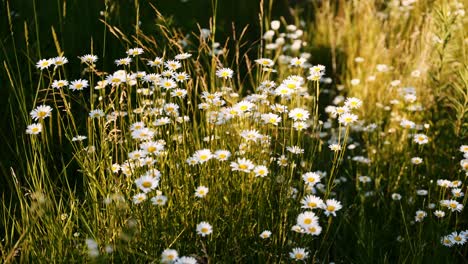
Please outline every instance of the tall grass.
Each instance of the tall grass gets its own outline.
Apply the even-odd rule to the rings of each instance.
[[[218,10],[224,8],[223,1],[211,2],[213,15],[208,28],[187,32],[178,28],[154,6],[135,1],[131,4],[133,21],[122,28],[112,14],[124,6],[106,0],[102,19],[103,45],[90,40],[90,48],[79,54],[68,54],[62,34],[68,9],[58,1],[61,20],[52,29],[53,49],[41,51],[36,10],[34,36],[24,27],[25,51],[3,49],[5,74],[11,94],[11,128],[17,136],[9,145],[18,156],[18,164],[4,169],[12,197],[5,197],[1,211],[4,236],[0,249],[3,262],[73,262],[282,263],[297,261],[309,263],[433,262],[442,263],[466,261],[465,180],[468,168],[466,139],[467,83],[465,20],[460,4],[443,2],[358,1],[322,2],[313,4],[314,16],[309,18],[310,5],[298,5],[291,10],[294,23],[289,25],[285,18],[273,18],[274,1],[260,2],[260,39],[248,40],[248,28],[238,29],[234,23],[232,37],[225,41],[219,38]],[[329,68],[313,64],[316,47],[326,47],[332,60]],[[157,25],[150,30],[140,22],[149,7],[152,11]],[[17,41],[11,11],[7,5],[11,41]],[[66,56],[70,62],[63,65],[56,63],[59,56]],[[68,80],[68,84],[58,88],[56,80]]]

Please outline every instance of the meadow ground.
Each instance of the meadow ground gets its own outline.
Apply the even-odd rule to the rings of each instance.
[[[91,1],[85,8],[82,1],[2,0],[1,73],[2,152],[1,157],[0,255],[3,263],[85,262],[112,263],[467,263],[468,216],[465,210],[468,169],[468,78],[466,2],[452,0],[248,1],[142,1]]]

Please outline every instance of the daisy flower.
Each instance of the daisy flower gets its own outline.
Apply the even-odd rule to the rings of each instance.
[[[87,80],[80,79],[78,80],[72,81],[69,87],[72,91],[79,91],[84,89],[88,87],[89,85]]]
[[[349,109],[347,106],[343,106],[339,107],[334,107],[331,111],[332,117],[335,118],[336,116],[340,116],[346,113],[349,113],[350,110]]]
[[[308,227],[312,225],[318,224],[318,220],[319,218],[314,213],[310,211],[306,211],[298,215],[297,220],[297,225],[298,225],[305,229]]]
[[[145,175],[135,180],[135,183],[138,188],[145,193],[147,193],[153,190],[158,187],[159,182],[158,178],[153,177],[148,175]]]
[[[464,145],[460,146],[459,150],[464,153],[468,153],[468,145]]]
[[[175,261],[175,264],[196,264],[198,263],[196,259],[193,257],[183,256],[179,258]]]
[[[262,165],[257,165],[254,169],[253,171],[256,177],[263,177],[267,176],[269,172],[267,167]]]
[[[411,129],[415,128],[415,123],[411,121],[406,119],[402,119],[400,123],[400,126],[407,129]]]
[[[133,131],[132,131],[131,135],[133,139],[136,139],[144,141],[148,141],[153,139],[154,135],[154,131],[149,128],[140,128],[142,129],[137,129]]]
[[[62,66],[66,64],[67,62],[68,64],[68,59],[66,57],[62,56],[59,56],[52,59],[54,65],[58,66]]]
[[[329,216],[330,215],[336,216],[336,211],[337,211],[343,208],[340,202],[334,199],[328,199],[324,205],[323,206],[323,207],[325,211],[325,215]]]
[[[274,63],[271,59],[265,58],[259,58],[261,59],[256,59],[255,62],[260,65],[263,66],[270,67],[274,65]]]
[[[293,128],[298,131],[301,131],[308,128],[310,125],[305,122],[301,121],[297,122],[294,122],[293,124]]]
[[[190,58],[193,55],[189,53],[182,53],[175,56],[176,61],[177,60],[182,60]]]
[[[436,210],[435,212],[434,210],[434,215],[438,218],[443,218],[445,216],[445,212],[441,210]]]
[[[357,121],[358,118],[357,115],[349,113],[343,113],[339,118],[339,122],[344,125],[347,126]]]
[[[178,253],[176,250],[172,249],[166,249],[162,252],[161,257],[161,262],[164,263],[171,263],[177,260],[178,258]]]
[[[172,75],[172,77],[178,82],[182,82],[187,80],[190,79],[189,75],[185,72],[177,72]]]
[[[349,108],[350,109],[357,109],[361,107],[362,105],[362,101],[360,99],[353,97],[349,98],[347,98],[345,102],[345,106]]]
[[[397,193],[393,193],[391,196],[392,200],[397,201],[401,200],[402,197],[401,194]]]
[[[256,141],[261,138],[262,135],[256,130],[254,129],[252,130],[243,130],[240,135],[243,138],[248,141],[258,142]]]
[[[231,153],[227,150],[216,150],[214,154],[215,158],[219,160],[220,161],[224,161],[228,160],[231,155]]]
[[[135,204],[139,204],[147,199],[147,197],[145,193],[139,193],[133,196],[133,203]]]
[[[87,138],[86,136],[78,135],[72,138],[73,143],[74,142],[78,141],[82,141],[86,139]]]
[[[284,80],[280,86],[281,87],[285,87],[293,91],[299,89],[300,87],[301,82],[296,79],[292,78],[287,78],[289,79]]]
[[[152,198],[151,199],[152,204],[155,205],[161,206],[165,205],[167,201],[167,197],[161,194],[159,194],[157,195]]]
[[[270,238],[270,237],[272,233],[272,232],[268,230],[264,230],[259,236],[261,237],[259,238],[265,239]]]
[[[54,80],[52,84],[52,88],[59,89],[63,88],[64,87],[68,86],[69,82],[66,80]]]
[[[371,178],[367,176],[359,176],[358,178],[360,182],[364,183],[368,183],[371,182]]]
[[[151,154],[155,154],[163,150],[164,150],[164,145],[158,142],[153,141],[149,141],[140,144],[140,148],[146,152]]]
[[[27,134],[36,135],[42,132],[42,124],[38,123],[33,124],[29,125],[28,124],[26,131]]]
[[[204,237],[212,233],[212,227],[209,223],[205,222],[200,222],[197,226],[196,228],[197,234],[202,235],[200,236]]]
[[[204,198],[207,194],[209,192],[209,188],[204,186],[199,186],[195,191],[195,196],[199,198]]]
[[[341,146],[338,144],[333,144],[329,145],[330,150],[334,151],[337,152],[335,151],[339,151],[341,150]]]
[[[43,59],[39,60],[36,64],[36,67],[40,69],[41,70],[46,69],[52,65],[53,65],[53,59]]]
[[[276,88],[274,92],[276,96],[277,95],[283,97],[287,97],[291,95],[291,94],[295,91],[283,85],[281,85],[277,88]]]
[[[142,150],[136,150],[134,151],[133,151],[129,153],[128,154],[128,158],[131,159],[135,160],[146,157],[147,154],[148,153]]]
[[[114,61],[117,66],[125,65],[129,65],[132,61],[133,60],[129,57],[124,58],[118,59]]]
[[[164,64],[166,68],[172,71],[174,71],[178,69],[182,66],[180,62],[176,60],[169,60],[164,63]]]
[[[121,167],[118,163],[115,163],[111,165],[111,169],[113,173],[118,173],[120,171]]]
[[[453,212],[460,212],[462,211],[464,206],[457,201],[455,200],[443,200],[440,202],[442,206],[446,207],[452,211]]]
[[[143,54],[143,49],[141,48],[130,48],[132,49],[128,49],[126,52],[127,55],[135,57],[136,56]]]
[[[304,228],[304,233],[317,236],[322,232],[322,228],[318,223],[314,223],[316,224],[311,225],[306,228]]]
[[[460,166],[461,166],[463,170],[468,171],[468,159],[464,159],[460,161]]]
[[[464,192],[463,194],[462,189],[458,188],[455,188],[451,190],[453,196],[457,198],[463,197],[464,196]]]
[[[466,236],[461,236],[463,235],[459,234],[455,231],[448,236],[448,237],[453,244],[456,244],[461,245],[465,244],[467,240]]]
[[[278,30],[280,27],[281,26],[280,21],[276,20],[273,20],[273,22],[272,20],[270,24],[271,28],[271,29],[276,30]]]
[[[414,136],[414,142],[420,145],[427,144],[429,141],[428,137],[426,135],[422,134],[417,134],[415,135]]]
[[[308,119],[310,114],[307,110],[300,108],[294,108],[289,112],[288,116],[295,121],[304,121]]]
[[[448,237],[450,236],[445,236],[441,238],[441,244],[447,247],[452,247],[454,244],[450,238]]]
[[[167,90],[177,87],[177,85],[175,81],[169,78],[163,78],[159,81],[158,85]]]
[[[279,115],[272,113],[266,113],[268,114],[263,114],[262,113],[261,118],[265,125],[266,124],[271,124],[277,126],[280,121],[281,123],[281,117]]]
[[[282,155],[281,156],[277,158],[277,163],[279,166],[286,167],[288,164],[288,158],[286,156]]]
[[[237,162],[231,162],[230,167],[231,165],[232,171],[240,171],[248,173],[250,173],[252,169],[254,169],[255,166],[254,165],[250,160],[243,158],[239,158],[238,157]]]
[[[157,57],[153,60],[149,60],[147,63],[148,66],[153,67],[158,67],[164,64],[164,60],[160,57]]]
[[[210,160],[213,156],[210,150],[208,149],[200,149],[202,150],[197,150],[193,155],[193,156],[199,164],[205,163],[206,161]]]
[[[309,253],[304,249],[306,248],[293,248],[292,252],[289,253],[290,258],[294,259],[295,260],[305,260],[308,256]]]
[[[105,115],[104,111],[100,109],[95,109],[90,111],[89,116],[91,118],[95,118],[104,117]]]
[[[415,221],[418,222],[422,222],[423,220],[427,215],[427,213],[425,211],[419,210],[417,212],[416,210]]]
[[[295,67],[303,67],[305,62],[306,62],[306,59],[301,57],[302,58],[294,57],[296,58],[292,58],[290,62],[290,66]]]
[[[221,68],[216,71],[216,75],[221,78],[228,79],[232,78],[233,74],[233,70],[232,70],[228,68]]]
[[[302,177],[305,183],[312,186],[320,182],[320,175],[318,173],[314,172],[308,172],[304,174],[303,173]]]
[[[303,149],[298,146],[288,146],[287,145],[286,150],[293,154],[302,154],[304,153],[304,149]]]
[[[81,63],[93,64],[94,63],[98,60],[98,57],[95,55],[89,54],[85,54],[87,55],[84,55],[80,57]]]
[[[33,110],[30,113],[30,114],[33,120],[37,121],[38,120],[42,120],[46,118],[51,116],[51,113],[53,109],[50,106],[46,105],[41,105],[39,106],[38,106]]]
[[[306,195],[301,201],[302,207],[300,207],[306,209],[310,209],[323,208],[324,203],[322,199],[316,196],[312,195]]]

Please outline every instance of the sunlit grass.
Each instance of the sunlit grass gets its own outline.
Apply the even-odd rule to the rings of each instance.
[[[266,3],[266,11],[260,9],[261,41],[245,39],[245,29],[230,42],[216,39],[216,15],[212,18],[210,27],[188,33],[173,26],[154,8],[158,21],[158,38],[141,30],[139,23],[140,3],[135,1],[134,33],[122,32],[107,15],[102,22],[114,39],[106,39],[106,45],[124,45],[125,51],[111,59],[104,48],[86,50],[81,54],[69,54],[61,48],[59,37],[53,34],[57,54],[51,58],[40,57],[40,51],[26,50],[27,65],[19,64],[24,54],[14,49],[15,61],[5,60],[3,64],[14,102],[11,106],[13,121],[12,128],[22,139],[10,144],[22,159],[7,172],[13,195],[2,203],[2,220],[5,232],[1,248],[3,262],[62,261],[197,263],[287,263],[298,260],[306,263],[437,262],[465,261],[467,230],[464,209],[468,163],[466,135],[466,114],[468,106],[465,19],[462,5],[443,1],[431,3],[415,2],[350,1],[314,4],[315,18],[300,17],[308,6],[296,6],[295,25],[271,18],[272,0]],[[329,47],[333,64],[329,67],[312,63],[316,45]],[[247,42],[258,55],[255,59],[239,51]],[[213,0],[214,13],[223,4]],[[114,63],[110,71],[102,68],[110,62]],[[21,74],[28,66],[28,78]]]

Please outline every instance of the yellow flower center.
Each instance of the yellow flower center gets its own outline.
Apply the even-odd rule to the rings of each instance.
[[[208,233],[209,229],[205,227],[203,227],[202,229],[201,227],[201,232],[204,233]]]
[[[308,206],[313,208],[317,206],[318,205],[314,202],[310,202],[309,201]]]
[[[245,164],[240,164],[239,167],[240,169],[244,170],[248,168],[249,167]]]
[[[312,219],[309,218],[304,220],[304,224],[309,225],[312,223]]]
[[[156,151],[156,147],[152,146],[148,147],[147,151],[151,153],[155,151]]]
[[[152,183],[148,181],[144,182],[143,181],[142,186],[145,188],[150,188],[152,185]]]
[[[295,259],[303,259],[304,255],[301,253],[296,253],[295,257],[297,258]]]
[[[326,211],[334,211],[335,210],[335,206],[331,205],[328,205],[326,209],[328,210]]]

